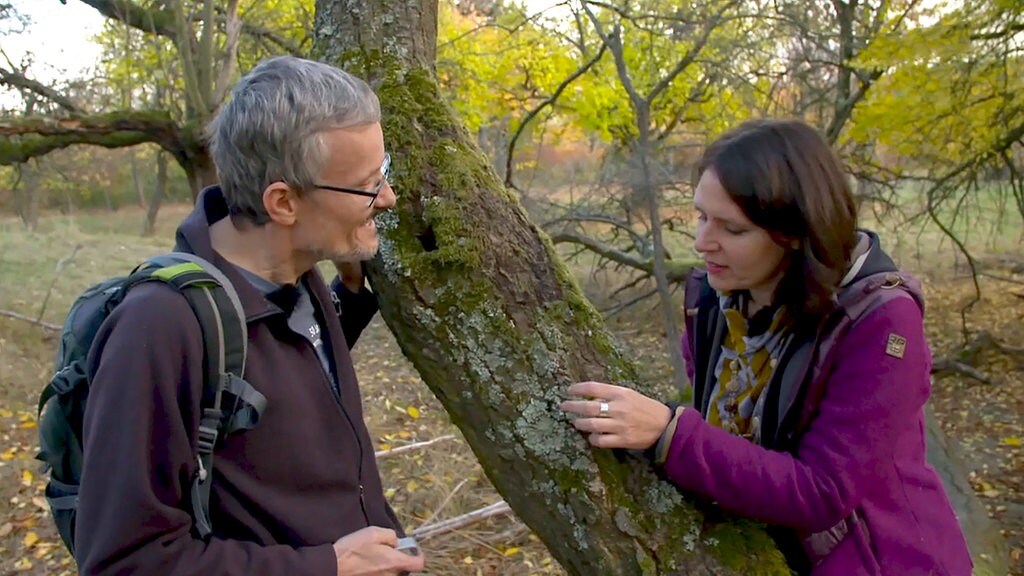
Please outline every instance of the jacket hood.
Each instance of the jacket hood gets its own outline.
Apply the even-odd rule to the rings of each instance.
[[[879,236],[874,232],[867,230],[858,230],[859,240],[853,261],[848,269],[847,276],[842,282],[840,293],[848,293],[852,290],[874,288],[873,284],[899,282],[914,299],[923,311],[924,307],[923,291],[919,281],[900,269],[889,255],[882,249]]]

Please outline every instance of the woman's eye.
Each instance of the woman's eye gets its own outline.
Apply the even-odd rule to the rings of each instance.
[[[725,229],[727,233],[734,235],[738,235],[742,234],[746,231],[745,230],[736,228],[734,227],[726,226]]]

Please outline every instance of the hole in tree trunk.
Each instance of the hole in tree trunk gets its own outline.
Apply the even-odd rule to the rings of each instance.
[[[426,230],[417,236],[417,237],[426,252],[436,251],[438,247],[437,244],[432,227],[428,227]]]

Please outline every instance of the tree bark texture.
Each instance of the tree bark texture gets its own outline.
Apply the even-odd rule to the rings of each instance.
[[[403,350],[463,433],[493,484],[521,519],[530,526],[566,570],[577,575],[732,574],[788,574],[781,556],[764,532],[746,521],[711,523],[635,454],[592,449],[557,408],[571,382],[593,379],[630,386],[649,393],[650,387],[637,380],[635,366],[621,354],[599,315],[586,300],[544,233],[529,222],[518,200],[502,184],[485,157],[442,99],[433,71],[437,0],[318,0],[316,22],[318,56],[372,81],[383,105],[385,139],[394,159],[399,206],[381,219],[381,253],[371,266],[370,276],[385,319]]]

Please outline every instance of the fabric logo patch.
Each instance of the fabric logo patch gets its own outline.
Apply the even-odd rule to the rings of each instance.
[[[887,355],[901,359],[904,357],[907,339],[895,333],[889,333],[885,351]]]

